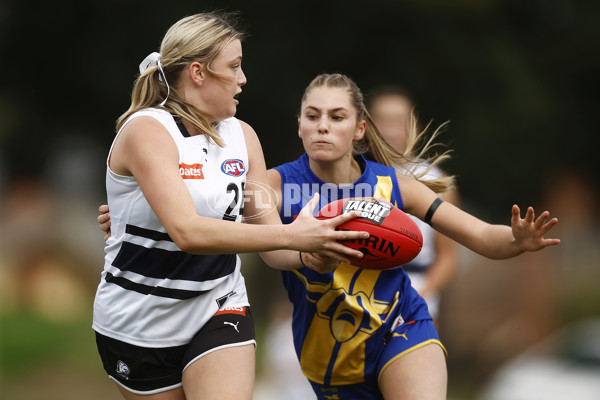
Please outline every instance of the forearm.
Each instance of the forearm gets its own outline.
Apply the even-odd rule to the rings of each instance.
[[[513,235],[511,227],[504,225],[494,225],[488,224],[478,237],[473,246],[468,246],[469,248],[482,255],[491,259],[505,259],[517,256],[523,253],[523,250],[519,245]]]
[[[260,255],[262,259],[269,267],[280,270],[290,270],[299,268],[303,266],[300,261],[299,252],[294,250],[274,250],[276,251],[265,252],[261,252]]]
[[[185,223],[167,230],[176,244],[184,251],[196,254],[210,254],[260,252],[282,249],[293,248],[294,241],[289,226],[278,224],[260,225],[232,222],[203,217],[195,216]]]
[[[465,212],[446,202],[441,205],[433,218],[433,226],[436,230],[473,251],[483,256],[493,259],[504,259],[514,257],[524,252],[517,242],[513,234],[511,227],[507,225],[494,225],[483,221]]]

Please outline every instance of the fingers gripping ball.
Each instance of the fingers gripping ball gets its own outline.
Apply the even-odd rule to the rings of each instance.
[[[417,256],[421,250],[423,241],[421,232],[413,220],[405,213],[385,200],[369,197],[367,198],[345,198],[330,203],[321,209],[316,218],[321,219],[329,219],[348,212],[361,211],[362,215],[344,223],[338,226],[337,230],[367,231],[371,236],[367,239],[363,239],[343,241],[346,246],[361,251],[365,256],[361,259],[354,259],[352,264],[367,269],[375,269],[380,270],[394,268],[407,263]]]

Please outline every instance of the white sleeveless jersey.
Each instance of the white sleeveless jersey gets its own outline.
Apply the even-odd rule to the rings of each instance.
[[[435,232],[432,227],[418,218],[409,214],[421,231],[423,240],[423,245],[419,254],[407,264],[404,267],[407,271],[414,272],[418,271],[425,272],[429,266],[432,264],[436,257],[435,247],[433,243],[433,240]],[[440,169],[434,166],[420,179],[425,180],[431,180],[436,179],[442,176],[442,173]],[[422,172],[428,166],[422,165],[415,165],[413,168],[413,172],[417,174]],[[400,173],[405,174],[406,169],[400,168],[396,168]]]
[[[194,255],[181,251],[171,239],[148,203],[134,177],[117,175],[107,165],[106,186],[111,219],[111,237],[107,242],[104,268],[94,303],[93,329],[102,334],[131,344],[147,347],[170,347],[188,343],[203,325],[222,307],[248,306],[244,280],[240,272],[240,259],[236,254]],[[226,145],[221,147],[209,141],[205,135],[189,136],[182,124],[178,124],[167,111],[156,109],[146,109],[132,115],[126,123],[141,116],[149,116],[160,122],[171,135],[178,148],[180,173],[194,201],[198,214],[202,216],[240,222],[243,209],[243,193],[248,165],[248,157],[244,135],[238,119],[230,118],[220,123],[218,131]]]
[[[416,217],[409,214],[419,228],[422,234],[423,244],[421,251],[413,260],[403,266],[411,281],[411,284],[418,292],[427,286],[427,278],[425,273],[434,261],[437,255],[434,242],[435,230],[429,225]],[[429,293],[424,299],[426,300],[429,312],[434,319],[439,316],[440,293]],[[442,176],[442,171],[438,168],[434,166],[421,179],[426,180],[430,180],[438,178]],[[428,167],[424,165],[417,165],[413,167],[415,173],[419,173]],[[405,173],[405,169],[397,168],[400,173]]]

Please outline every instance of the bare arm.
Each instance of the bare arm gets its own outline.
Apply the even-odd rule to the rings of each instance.
[[[306,266],[320,273],[327,273],[336,268],[340,261],[350,262],[346,257],[338,253],[333,257],[329,257],[314,253],[302,253],[291,250],[275,250],[270,252],[262,252],[260,254],[264,261],[270,266],[277,269],[295,269],[302,266]],[[110,228],[111,224],[108,205],[104,204],[99,207],[99,215],[97,219],[100,229],[105,232],[104,241],[107,241],[111,234]]]
[[[453,240],[447,236],[439,232],[435,232],[433,237],[435,252],[435,259],[427,269],[426,274],[426,284],[419,292],[424,296],[430,293],[438,293],[446,287],[455,274],[458,267],[458,244]],[[444,200],[449,202],[458,207],[459,205],[459,197],[456,188],[439,196]]]
[[[242,224],[198,216],[190,194],[179,174],[177,149],[174,143],[162,125],[153,119],[141,117],[128,123],[117,140],[110,161],[112,169],[119,174],[135,176],[148,202],[163,224],[172,240],[184,251],[197,254],[236,253],[288,249],[325,252],[334,249],[343,252],[345,247],[336,241],[354,237],[363,237],[365,234],[334,231],[335,226],[352,217],[344,218],[325,224],[312,217],[302,218],[291,225],[283,225],[274,219],[267,225]],[[256,155],[252,155],[253,162],[260,167]],[[245,133],[249,128],[248,124],[244,124]]]
[[[449,202],[443,202],[432,217],[432,226],[438,231],[479,254],[492,259],[504,259],[514,257],[526,251],[536,251],[548,246],[560,244],[560,239],[548,239],[544,237],[558,221],[556,218],[549,219],[549,213],[545,210],[537,219],[532,207],[528,208],[525,218],[521,219],[519,206],[514,205],[512,209],[511,226],[489,224],[463,211]],[[429,207],[437,196],[434,192],[418,181],[398,175],[406,211],[423,220]]]

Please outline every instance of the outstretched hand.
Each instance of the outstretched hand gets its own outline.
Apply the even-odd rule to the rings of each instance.
[[[300,251],[314,253],[320,253],[324,256],[342,261],[349,262],[351,258],[362,258],[364,254],[359,251],[346,246],[338,241],[361,239],[367,239],[369,236],[368,232],[360,231],[340,230],[336,230],[336,227],[360,215],[361,212],[355,211],[337,216],[333,218],[321,220],[314,217],[313,214],[315,208],[319,202],[319,195],[316,193],[300,212],[297,218],[290,225],[294,230],[295,241],[293,248]]]
[[[512,210],[511,224],[513,236],[523,251],[536,251],[548,246],[556,245],[560,243],[560,239],[549,239],[544,237],[558,222],[558,218],[553,218],[548,220],[550,212],[546,211],[542,212],[536,220],[533,207],[528,207],[525,218],[521,219],[520,209],[517,205],[513,205]]]

